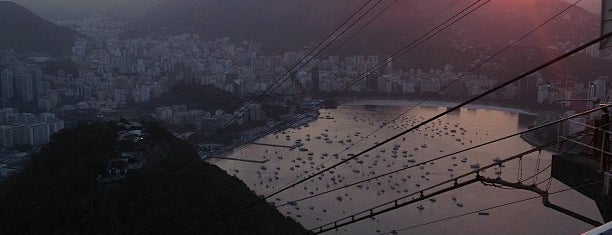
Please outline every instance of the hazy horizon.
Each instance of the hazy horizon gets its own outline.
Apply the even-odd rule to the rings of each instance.
[[[162,1],[163,0],[10,0],[21,5],[46,18],[62,19],[63,18],[78,18],[93,14],[108,13],[114,11],[119,14],[123,14],[132,10],[145,11],[147,7],[150,7]],[[601,4],[600,0],[586,0],[588,1],[583,1],[578,5],[590,12],[600,14]],[[576,2],[576,0],[560,0],[571,4],[572,3]]]

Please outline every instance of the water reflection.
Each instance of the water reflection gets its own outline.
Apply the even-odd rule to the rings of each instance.
[[[307,200],[296,202],[295,200],[349,184],[361,180],[412,165],[459,150],[520,131],[518,114],[501,111],[478,109],[461,109],[401,137],[275,197],[269,202],[277,205],[288,204],[278,208],[281,212],[294,218],[308,228],[314,227],[413,192],[482,166],[531,148],[518,137],[367,182]],[[304,127],[287,130],[264,137],[256,142],[284,145],[298,145],[294,150],[252,145],[233,153],[230,157],[256,160],[267,159],[271,160],[262,165],[231,161],[218,161],[217,165],[240,178],[258,194],[267,195],[307,175],[319,171],[374,145],[439,113],[445,111],[447,107],[416,107],[400,119],[392,121],[399,114],[406,111],[411,107],[369,106],[342,106],[334,110],[321,110],[321,118]],[[527,192],[488,188],[481,185],[474,185],[444,194],[431,199],[370,220],[358,223],[337,232],[341,234],[373,234],[428,221],[534,195]],[[503,234],[523,233],[524,226],[512,226],[518,223],[530,223],[534,218],[532,233],[549,233],[553,231],[578,233],[590,227],[560,214],[552,212],[535,202],[492,212],[487,215],[468,217],[413,231],[419,234],[482,234],[490,234],[491,229],[504,229]],[[485,172],[488,176],[517,180],[518,162],[509,162],[502,167]],[[523,161],[523,172],[535,172],[536,155],[529,155]],[[550,163],[550,153],[543,153],[541,165]],[[584,201],[583,197],[576,194],[568,194],[571,200]],[[549,223],[534,223],[544,216],[549,219]],[[583,210],[594,207],[587,202],[582,202]],[[369,134],[380,128],[378,132]]]

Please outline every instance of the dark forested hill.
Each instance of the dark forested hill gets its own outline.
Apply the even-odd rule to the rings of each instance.
[[[63,27],[59,26],[36,15],[27,9],[15,3],[8,1],[0,1],[0,49],[13,49],[18,52],[38,52],[47,53],[55,55],[66,55],[70,52],[75,40],[81,35],[76,31]]]
[[[283,216],[270,205],[263,203],[241,213],[239,217],[233,217],[220,223],[214,223],[232,211],[259,198],[236,178],[228,175],[217,167],[201,161],[191,147],[154,124],[145,124],[147,154],[157,157],[147,157],[146,166],[120,181],[108,184],[97,184],[97,176],[105,170],[107,161],[115,155],[117,125],[113,123],[97,123],[62,132],[55,136],[52,142],[35,155],[23,171],[0,184],[0,234],[302,234],[306,231],[293,220]]]

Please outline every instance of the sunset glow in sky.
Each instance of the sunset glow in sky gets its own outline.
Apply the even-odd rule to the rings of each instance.
[[[599,0],[587,0],[582,2],[578,5],[592,12],[596,13],[600,13],[601,5],[601,1]],[[577,1],[575,0],[562,0],[569,3],[573,3]]]

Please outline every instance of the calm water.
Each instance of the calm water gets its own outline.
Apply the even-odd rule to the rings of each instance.
[[[411,107],[385,106],[341,106],[333,110],[321,110],[321,118],[304,127],[266,136],[256,142],[262,143],[288,145],[303,143],[303,150],[249,145],[235,151],[230,157],[254,160],[270,160],[264,164],[249,163],[225,160],[214,163],[242,180],[259,195],[266,195],[323,166],[330,166],[351,153],[356,153],[425,119],[446,110],[446,107],[417,107],[401,118],[392,123],[395,117]],[[334,170],[285,192],[270,200],[278,205],[370,177],[434,158],[484,142],[518,132],[525,128],[518,125],[519,114],[485,109],[462,109],[375,150]],[[423,167],[416,167],[382,178],[290,205],[279,207],[280,212],[292,217],[309,229],[389,201],[471,170],[470,165],[478,163],[481,167],[492,163],[495,157],[505,158],[532,148],[518,137],[441,160]],[[578,234],[593,227],[545,207],[538,199],[488,211],[489,215],[470,215],[399,232],[397,234]],[[495,188],[478,183],[437,196],[435,201],[426,200],[371,219],[362,221],[326,234],[371,234],[384,233],[504,203],[535,196],[533,192]],[[601,221],[594,202],[576,192],[570,191],[551,196],[552,202]],[[523,161],[523,179],[536,173],[536,160],[541,158],[540,170],[550,164],[551,153],[529,154]],[[515,182],[518,176],[518,161],[514,161],[501,168],[501,178]],[[553,181],[551,191],[566,189],[566,185]],[[537,181],[546,180],[551,174],[546,171],[538,176]],[[385,123],[389,123],[386,127],[368,137],[371,132]],[[491,169],[483,174],[496,177],[495,170]],[[547,182],[540,186],[546,188]]]

